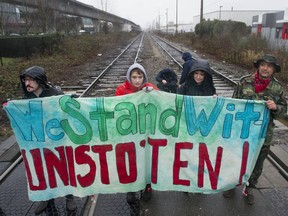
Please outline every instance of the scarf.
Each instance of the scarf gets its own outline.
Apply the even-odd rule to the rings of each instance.
[[[261,79],[259,75],[259,71],[258,70],[255,74],[254,87],[255,85],[255,93],[260,93],[258,92],[264,91],[270,82],[271,80],[271,76],[269,79],[265,80]]]

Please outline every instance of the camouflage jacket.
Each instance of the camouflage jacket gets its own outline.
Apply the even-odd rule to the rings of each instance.
[[[287,103],[286,101],[283,87],[278,80],[274,77],[273,77],[265,90],[261,92],[255,94],[254,79],[255,74],[251,74],[241,78],[233,94],[233,98],[253,100],[262,100],[266,101],[268,100],[272,100],[276,103],[277,107],[277,110],[273,111],[274,110],[270,110],[270,121],[267,130],[267,134],[266,136],[264,145],[270,145],[273,135],[274,124],[273,120],[277,118],[281,118],[283,116],[287,114]]]

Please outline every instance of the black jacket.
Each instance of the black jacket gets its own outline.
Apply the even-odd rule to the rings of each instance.
[[[181,77],[179,83],[181,86],[184,83],[193,65],[196,61],[196,60],[192,58],[192,55],[188,52],[184,52],[182,56],[182,59],[185,61],[183,65],[182,66],[182,72]]]
[[[161,70],[156,77],[156,81],[158,81],[157,86],[160,90],[167,92],[177,93],[176,92],[178,79],[176,74],[172,69],[168,68]],[[163,85],[162,80],[166,80],[167,82],[167,84],[164,84]]]
[[[194,96],[211,96],[215,94],[216,94],[216,90],[214,86],[212,75],[212,71],[209,64],[206,60],[198,60],[192,67],[185,82],[177,91],[178,94]],[[205,77],[203,81],[200,86],[197,84],[194,79],[194,72],[199,70],[205,72]]]
[[[50,87],[43,88],[43,91],[42,92],[39,96],[40,98],[45,97],[55,96],[57,95],[61,95],[64,93],[61,90],[54,86],[48,86]],[[26,99],[38,98],[34,93],[30,92],[28,92],[26,91],[23,98]]]
[[[156,77],[156,81],[161,82],[163,81],[161,80],[165,80],[169,83],[171,83],[175,85],[178,81],[177,75],[176,74],[172,69],[168,68],[161,70]]]

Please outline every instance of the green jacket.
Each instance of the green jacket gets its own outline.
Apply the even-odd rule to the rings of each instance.
[[[277,111],[270,110],[270,119],[268,127],[264,145],[270,145],[273,135],[274,124],[273,120],[279,118],[280,118],[287,114],[287,104],[285,96],[283,87],[278,80],[274,77],[273,77],[265,90],[261,92],[257,93],[255,93],[254,82],[254,78],[255,74],[249,74],[249,75],[242,77],[237,85],[237,86],[233,94],[233,98],[253,100],[262,100],[266,101],[268,100],[272,100],[276,103],[277,107]]]

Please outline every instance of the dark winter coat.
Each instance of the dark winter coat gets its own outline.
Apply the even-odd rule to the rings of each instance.
[[[166,69],[161,70],[156,77],[156,81],[158,81],[157,86],[160,90],[167,92],[176,93],[177,88],[177,84],[178,80],[176,73],[171,69],[170,68],[166,68]],[[162,80],[166,80],[167,82],[167,84],[163,84],[162,81]]]
[[[216,94],[216,90],[214,86],[212,75],[212,71],[210,67],[208,62],[205,60],[199,60],[195,63],[194,63],[191,69],[185,82],[177,91],[178,94],[194,96],[211,96],[215,94]],[[199,70],[202,71],[206,74],[205,75],[203,82],[199,85],[195,82],[194,77],[194,72]]]
[[[196,61],[196,60],[192,58],[192,55],[188,52],[184,52],[182,56],[182,59],[185,61],[183,65],[182,64],[182,68],[183,66],[182,71],[181,77],[179,83],[181,86],[185,81],[193,65]]]

